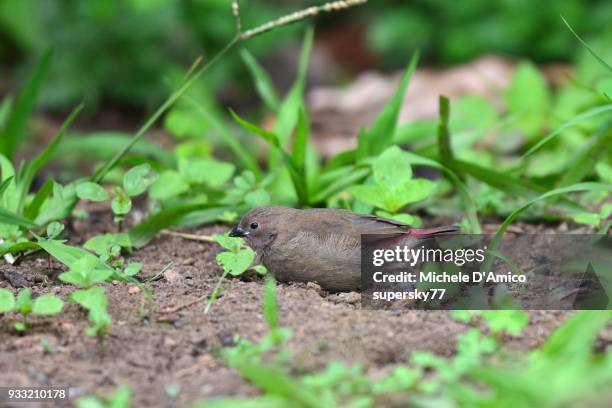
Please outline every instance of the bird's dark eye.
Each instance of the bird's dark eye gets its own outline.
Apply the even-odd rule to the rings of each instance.
[[[253,222],[250,224],[250,228],[253,229],[253,230],[258,228],[258,224],[257,222]]]

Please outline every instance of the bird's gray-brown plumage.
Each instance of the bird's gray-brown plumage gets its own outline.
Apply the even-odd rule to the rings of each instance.
[[[456,227],[445,227],[428,230],[415,230],[400,222],[370,215],[358,214],[339,209],[310,209],[302,210],[277,206],[254,208],[243,217],[239,223],[232,231],[231,235],[244,237],[247,243],[257,254],[260,260],[279,281],[308,282],[315,282],[325,289],[340,291],[358,290],[360,285],[360,247],[362,234],[371,234],[382,240],[396,238],[401,238],[404,245],[408,239],[417,242],[419,236],[430,236],[437,233],[455,231]]]

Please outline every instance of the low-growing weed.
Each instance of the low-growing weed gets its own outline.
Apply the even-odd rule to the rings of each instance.
[[[223,269],[223,273],[215,285],[205,308],[205,313],[209,312],[212,305],[218,297],[220,286],[227,275],[239,276],[249,269],[253,270],[259,274],[264,275],[268,272],[263,265],[252,265],[255,258],[255,252],[250,248],[244,245],[244,239],[237,237],[231,237],[227,235],[217,235],[213,236],[214,240],[226,250],[216,255],[216,260],[219,265]]]
[[[15,330],[24,331],[28,325],[27,319],[30,314],[37,315],[55,315],[61,312],[64,305],[63,301],[57,297],[52,295],[41,295],[32,300],[32,294],[29,288],[22,289],[15,300],[11,292],[6,289],[0,288],[0,313],[19,312],[21,320],[14,323]]]
[[[75,291],[70,295],[70,301],[78,304],[82,307],[88,310],[88,318],[93,325],[86,329],[87,336],[96,336],[100,349],[103,349],[105,337],[108,335],[112,322],[112,318],[108,312],[108,301],[103,287],[93,287],[88,289],[83,289]]]

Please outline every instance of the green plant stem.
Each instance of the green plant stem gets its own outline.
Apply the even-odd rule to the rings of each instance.
[[[215,285],[213,289],[204,311],[204,314],[208,314],[212,305],[217,298],[218,296],[218,292],[221,284],[227,275],[228,274],[228,270],[226,270],[222,275]]]

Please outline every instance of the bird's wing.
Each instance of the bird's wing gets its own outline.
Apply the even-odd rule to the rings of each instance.
[[[394,236],[410,232],[410,226],[395,220],[370,215],[349,213],[352,223],[353,229],[360,234],[373,234]]]

